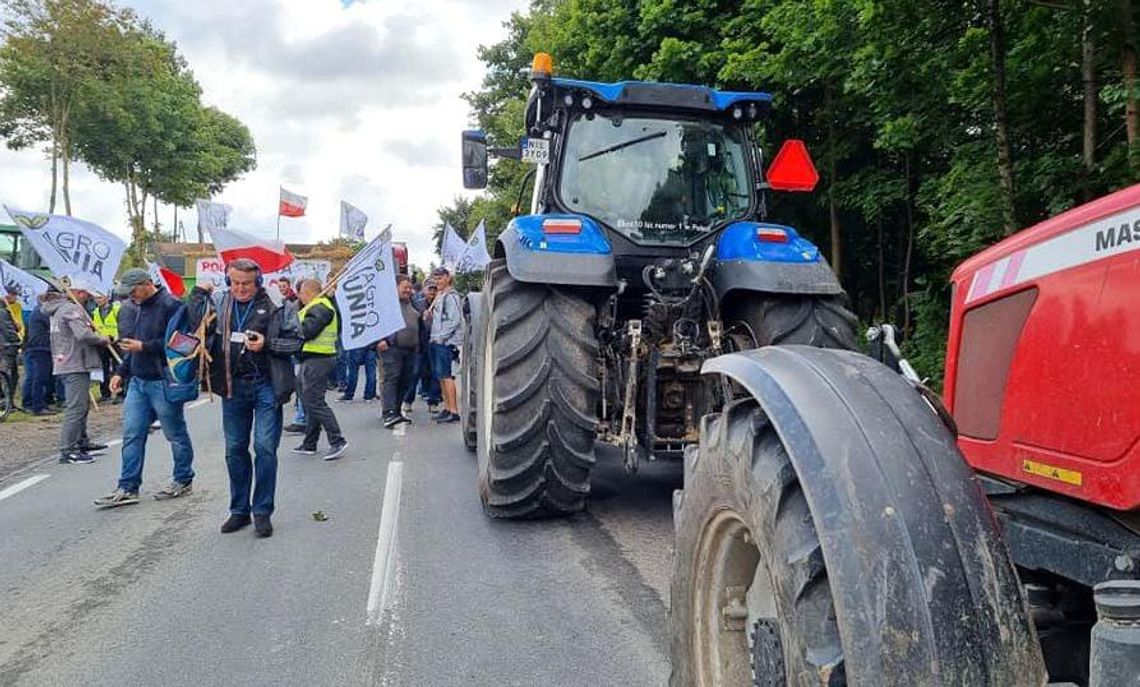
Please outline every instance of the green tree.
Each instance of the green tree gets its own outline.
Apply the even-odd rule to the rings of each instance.
[[[51,188],[49,211],[54,213],[62,174],[62,196],[65,213],[70,215],[72,211],[69,189],[70,162],[75,159],[77,112],[91,96],[96,84],[124,65],[122,29],[134,21],[133,14],[100,0],[4,0],[2,6],[8,18],[3,22],[4,44],[0,48],[0,132],[12,150],[47,143],[51,164]]]

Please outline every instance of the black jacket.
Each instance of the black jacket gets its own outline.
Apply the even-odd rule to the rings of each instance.
[[[242,314],[240,304],[238,311],[247,318],[243,320],[241,330],[258,332],[266,337],[266,346],[257,354],[247,350],[240,344],[231,343],[230,335],[235,325],[235,303],[227,292],[216,305],[210,292],[196,287],[191,294],[189,307],[191,328],[196,328],[207,310],[214,312],[216,316],[207,329],[206,344],[213,360],[209,373],[212,392],[224,397],[231,397],[234,378],[266,376],[272,384],[279,404],[287,403],[296,386],[291,356],[299,351],[303,342],[295,311],[287,304],[281,307],[275,306],[263,289],[258,292]]]
[[[0,299],[0,355],[11,356],[16,355],[21,343],[17,328],[11,314],[7,308],[7,303]]]
[[[117,373],[124,378],[133,376],[146,380],[162,380],[166,363],[165,346],[165,335],[168,323],[183,303],[164,290],[161,290],[135,307],[135,317],[126,320],[120,317],[119,326],[119,339],[134,339],[142,342],[143,348],[141,352],[124,354]]]
[[[25,352],[34,352],[51,353],[50,325],[50,318],[43,310],[41,306],[37,306],[30,314],[27,324],[27,331],[25,343]]]

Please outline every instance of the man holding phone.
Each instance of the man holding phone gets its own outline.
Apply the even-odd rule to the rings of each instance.
[[[131,268],[122,275],[117,293],[129,297],[134,305],[134,317],[121,319],[118,324],[118,348],[123,354],[121,363],[110,380],[109,389],[112,394],[119,394],[123,389],[123,379],[128,379],[123,416],[123,436],[121,473],[117,488],[111,493],[96,500],[94,505],[103,508],[137,504],[145,459],[145,449],[151,423],[158,420],[172,450],[173,472],[170,483],[154,495],[159,500],[176,498],[191,494],[193,477],[193,449],[186,423],[183,404],[168,401],[165,392],[164,372],[166,364],[165,333],[169,322],[181,306],[181,302],[164,290],[159,290],[145,269]]]
[[[226,460],[231,495],[228,519],[220,526],[223,534],[235,532],[253,523],[257,537],[270,537],[273,532],[271,515],[275,507],[277,457],[282,431],[282,405],[289,401],[295,385],[292,357],[302,345],[294,310],[274,305],[263,287],[260,268],[256,262],[242,257],[228,264],[226,270],[228,290],[216,305],[209,288],[196,287],[192,293],[190,306],[192,330],[205,318],[207,346],[213,360],[209,369],[213,393],[222,396],[222,413]],[[251,438],[254,456],[250,455]]]

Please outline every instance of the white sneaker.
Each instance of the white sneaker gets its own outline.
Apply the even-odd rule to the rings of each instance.
[[[402,406],[402,412],[405,414],[412,412],[414,406],[410,403],[404,403]]]

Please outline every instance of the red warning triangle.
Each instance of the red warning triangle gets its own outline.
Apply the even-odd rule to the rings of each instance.
[[[815,167],[803,141],[796,139],[788,139],[783,145],[775,157],[767,173],[767,182],[772,189],[783,191],[812,191],[815,187],[819,180],[819,175]]]

